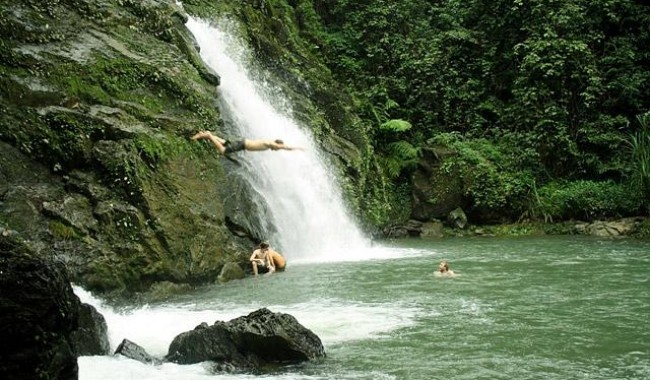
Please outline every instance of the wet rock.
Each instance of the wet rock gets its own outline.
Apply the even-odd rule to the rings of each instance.
[[[412,193],[412,218],[423,221],[446,217],[455,208],[463,205],[466,200],[464,196],[465,189],[459,172],[449,172],[442,167],[445,161],[456,153],[446,148],[439,146],[430,146],[422,149],[422,156],[417,168],[412,175],[413,188]]]
[[[241,369],[255,369],[270,364],[286,364],[306,361],[324,357],[325,353],[322,343],[318,336],[303,326],[291,315],[279,313],[274,313],[264,307],[248,315],[237,318],[227,322],[218,321],[209,327],[205,322],[193,330],[183,333],[174,338],[170,346],[166,360],[182,364],[191,364],[206,361],[211,361],[231,367]]]
[[[117,229],[123,229],[134,228],[138,230],[142,229],[144,225],[144,217],[140,211],[135,207],[129,204],[121,203],[117,201],[100,201],[94,211],[94,213],[103,226],[103,228],[109,228],[113,226]]]
[[[423,234],[424,223],[417,220],[412,219],[403,224],[390,226],[384,229],[384,236],[391,238],[419,237]]]
[[[237,279],[241,279],[245,277],[245,273],[243,269],[237,263],[229,262],[224,265],[218,277],[218,281],[221,283],[229,282],[229,281]]]
[[[14,101],[22,105],[31,106],[47,104],[58,104],[63,94],[34,76],[22,78],[13,75],[3,76],[0,82],[6,89],[6,93]]]
[[[20,232],[22,236],[28,236],[33,240],[37,240],[43,236],[46,230],[46,223],[43,222],[40,208],[44,202],[60,199],[63,190],[62,186],[57,179],[51,176],[47,169],[38,163],[31,160],[17,149],[0,140],[0,179],[6,180],[0,187],[2,194],[0,201],[0,213],[4,222],[12,229]]]
[[[154,282],[146,294],[145,302],[158,302],[163,301],[168,299],[174,295],[182,294],[186,294],[191,291],[192,287],[188,284],[180,284],[167,281]]]
[[[78,368],[74,344],[72,336],[78,325],[80,301],[73,291],[65,267],[59,262],[45,258],[40,258],[13,234],[0,234],[0,343],[0,379],[78,379]]]
[[[447,221],[452,228],[464,229],[467,225],[467,217],[460,207],[453,210],[449,213],[447,217]]]
[[[404,227],[410,237],[418,237],[421,235],[423,224],[424,223],[418,220],[410,219],[412,220],[408,220]]]
[[[162,363],[162,361],[152,356],[146,352],[146,350],[137,344],[127,339],[124,339],[117,348],[115,352],[116,356],[118,354],[137,361],[147,364],[153,364],[158,365]]]
[[[72,338],[75,343],[77,356],[106,355],[110,353],[110,345],[108,340],[106,319],[91,305],[81,303],[79,311],[79,326],[77,330],[73,332]]]
[[[177,47],[185,54],[188,59],[195,67],[203,78],[208,82],[216,86],[220,85],[221,78],[211,67],[207,66],[201,58],[200,59],[198,44],[192,35],[185,29],[181,29],[175,28],[170,31],[172,37],[176,43]]]
[[[443,225],[440,221],[434,220],[435,221],[424,223],[422,226],[420,236],[424,238],[432,237],[436,237],[436,238],[444,236],[443,231]]]
[[[392,226],[388,226],[383,229],[383,235],[387,238],[392,238],[396,239],[408,237],[408,233],[406,229],[401,225],[390,225]]]
[[[643,218],[625,218],[620,220],[608,221],[596,221],[592,223],[578,223],[575,228],[578,233],[600,237],[617,237],[629,235],[635,231],[636,231]]]
[[[71,227],[82,234],[87,235],[89,231],[97,231],[97,220],[93,217],[91,207],[87,198],[79,194],[71,194],[64,197],[63,202],[43,202],[42,207],[45,215],[58,220]]]

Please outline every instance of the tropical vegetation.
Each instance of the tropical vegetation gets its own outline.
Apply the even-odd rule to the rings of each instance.
[[[525,217],[546,220],[624,216],[647,212],[649,191],[648,174],[648,130],[650,98],[650,7],[638,1],[624,0],[522,0],[376,1],[372,2],[312,0],[318,23],[305,26],[304,33],[311,39],[337,77],[368,103],[361,111],[365,119],[373,121],[373,143],[389,178],[404,182],[421,148],[434,143],[443,143],[459,153],[445,165],[458,167],[473,178],[465,191],[473,209],[488,208],[514,219]],[[297,7],[309,1],[289,1]]]

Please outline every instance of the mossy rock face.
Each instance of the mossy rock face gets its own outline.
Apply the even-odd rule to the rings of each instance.
[[[467,202],[465,198],[465,187],[461,173],[446,170],[443,166],[445,159],[451,153],[446,149],[439,147],[429,147],[423,150],[423,156],[417,168],[412,175],[411,181],[413,185],[413,205],[412,218],[423,221],[438,219],[446,219],[448,214],[453,210],[459,207],[463,207]]]
[[[46,2],[24,0],[0,6],[0,165],[0,225],[34,241],[43,254],[59,256],[69,265],[73,280],[95,290],[110,292],[139,291],[158,281],[185,283],[211,282],[217,277],[224,263],[240,259],[240,253],[249,249],[245,237],[235,235],[226,227],[222,196],[226,191],[225,170],[211,148],[190,142],[189,138],[195,130],[215,127],[219,122],[215,87],[219,82],[218,76],[198,59],[195,43],[184,25],[187,16],[173,1],[89,0],[66,0]]]

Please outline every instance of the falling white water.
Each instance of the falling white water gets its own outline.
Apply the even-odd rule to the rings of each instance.
[[[254,79],[249,58],[250,53],[243,42],[227,32],[228,21],[216,27],[190,17],[187,26],[194,35],[200,47],[202,59],[221,76],[221,84],[218,89],[221,112],[232,120],[240,136],[221,136],[225,138],[270,139],[282,139],[288,145],[302,147],[306,150],[286,151],[243,152],[237,154],[236,159],[242,163],[241,170],[248,184],[266,205],[270,215],[257,215],[262,226],[273,235],[265,237],[272,246],[280,249],[291,262],[357,260],[369,258],[369,243],[347,212],[335,177],[327,167],[307,129],[291,118],[291,110],[286,99],[268,87],[268,83]]]

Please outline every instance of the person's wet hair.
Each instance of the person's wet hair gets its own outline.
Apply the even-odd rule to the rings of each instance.
[[[262,243],[260,243],[260,249],[265,249],[269,247],[269,244],[264,242]]]
[[[277,139],[276,138],[275,143],[283,145],[284,144],[283,140],[279,139]]]

